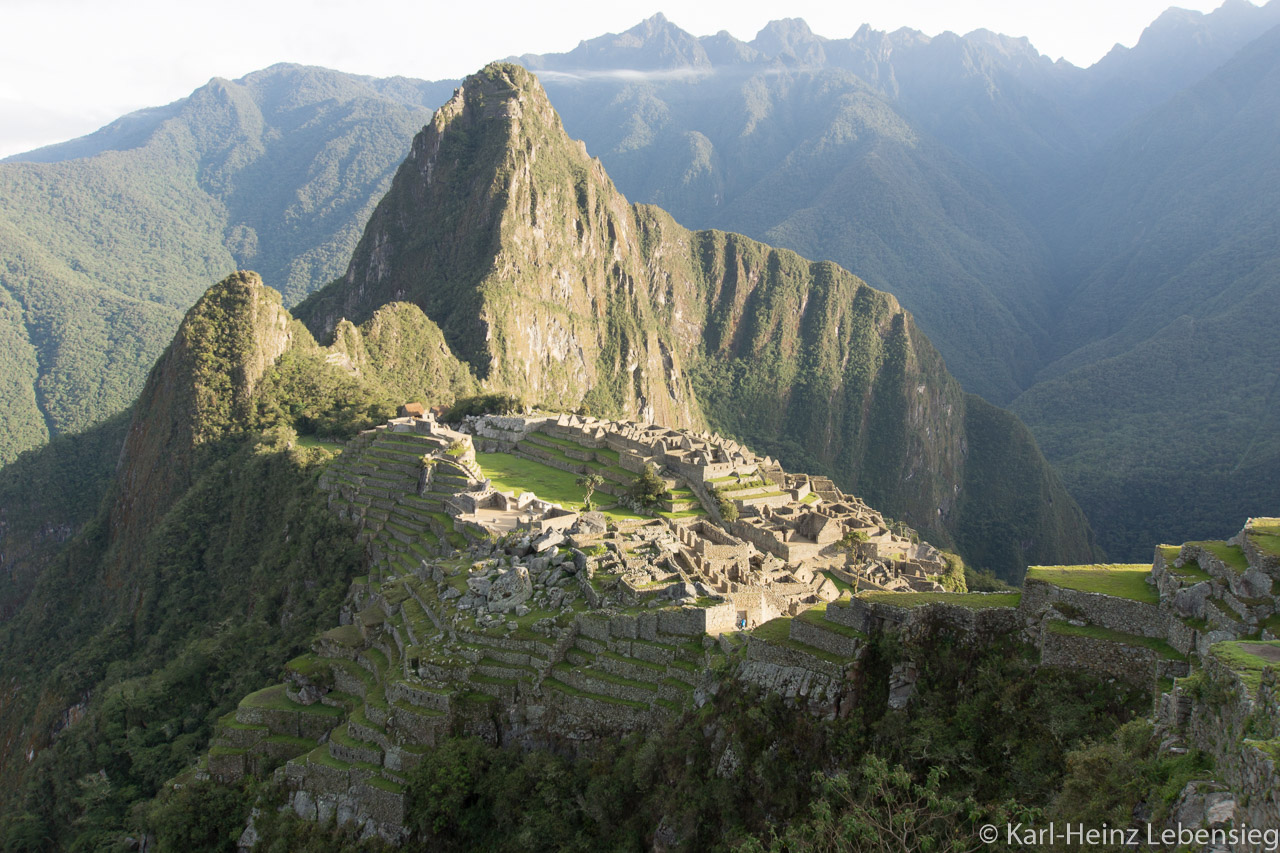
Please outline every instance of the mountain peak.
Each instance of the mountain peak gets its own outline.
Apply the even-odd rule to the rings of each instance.
[[[627,69],[645,71],[690,67],[709,67],[711,63],[699,40],[667,19],[662,13],[657,13],[623,32],[582,41],[569,53],[540,55],[525,54],[517,59],[521,64],[536,70],[550,69],[568,71]]]
[[[778,56],[791,55],[801,59],[814,50],[822,51],[820,45],[828,40],[815,34],[802,18],[786,18],[772,21],[760,30],[750,46],[769,56]]]

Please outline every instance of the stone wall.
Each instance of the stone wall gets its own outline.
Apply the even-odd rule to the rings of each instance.
[[[793,619],[790,625],[790,638],[805,644],[839,656],[853,658],[866,646],[861,640],[823,628],[800,619]]]
[[[1078,669],[1085,669],[1105,673],[1141,686],[1150,686],[1156,677],[1156,667],[1160,657],[1155,651],[1139,646],[1082,636],[1061,634],[1046,629],[1041,632],[1041,661],[1042,665]]]
[[[1051,618],[1079,619],[1094,625],[1125,633],[1164,639],[1169,633],[1169,615],[1155,605],[1102,594],[1066,589],[1032,578],[1026,578],[1019,609],[1028,622],[1037,622],[1052,610],[1062,616],[1050,614]]]
[[[1238,676],[1210,654],[1204,658],[1202,670],[1205,688],[1193,699],[1185,728],[1188,743],[1211,754],[1218,772],[1236,794],[1237,821],[1253,827],[1280,827],[1280,778],[1273,753],[1257,746],[1249,737],[1280,734],[1280,715],[1277,711],[1277,688],[1274,670],[1264,671],[1258,695],[1254,695]],[[1187,689],[1180,682],[1175,690],[1180,695]]]

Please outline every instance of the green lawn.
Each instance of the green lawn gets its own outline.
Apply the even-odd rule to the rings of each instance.
[[[1026,579],[1040,580],[1062,588],[1104,594],[1151,604],[1159,604],[1158,591],[1146,581],[1151,568],[1149,564],[1093,564],[1074,566],[1038,566],[1028,567]]]
[[[866,641],[867,637],[864,633],[856,629],[839,623],[833,622],[825,618],[826,604],[820,604],[801,613],[795,618],[801,621],[843,636],[847,638]]]
[[[854,592],[853,586],[838,577],[830,571],[823,571],[822,574],[834,584],[841,593],[843,597]]]
[[[1263,642],[1259,641],[1226,641],[1214,644],[1210,650],[1211,654],[1239,675],[1252,692],[1257,690],[1260,684],[1262,670],[1268,666],[1276,667],[1279,663],[1256,652],[1266,649],[1280,649],[1280,641]]]
[[[1272,555],[1280,556],[1280,519],[1274,518],[1256,518],[1249,536],[1250,540],[1261,550]]]
[[[1230,545],[1222,541],[1198,541],[1189,543],[1209,551],[1223,561],[1227,566],[1238,574],[1243,574],[1249,568],[1247,559],[1239,546]]]
[[[773,645],[792,649],[835,664],[842,665],[848,663],[849,659],[797,641],[790,638],[791,617],[778,617],[759,626],[751,631],[751,636],[764,640]]]
[[[476,457],[483,473],[499,491],[518,493],[525,491],[532,492],[544,500],[562,505],[567,509],[579,510],[583,508],[584,489],[576,484],[579,475],[557,469],[539,462],[504,453],[485,453],[477,452]],[[634,520],[647,518],[620,507],[603,511],[606,517],[613,520]],[[595,497],[595,504],[609,501],[612,497],[597,490]],[[672,513],[673,518],[688,514],[699,514],[693,510],[686,513]]]
[[[976,609],[999,607],[1017,607],[1020,601],[1021,592],[979,594],[975,593],[919,592],[872,591],[861,593],[856,597],[866,601],[902,607],[913,607],[936,603],[954,605]]]
[[[1160,639],[1125,633],[1093,625],[1076,626],[1062,621],[1053,621],[1048,624],[1048,629],[1053,633],[1068,636],[1079,636],[1136,646],[1144,647],[1152,650],[1166,659],[1185,660],[1185,656],[1179,653],[1166,642]]]

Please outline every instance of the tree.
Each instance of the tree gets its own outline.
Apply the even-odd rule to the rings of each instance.
[[[738,520],[739,516],[738,504],[732,499],[724,489],[716,488],[713,493],[717,503],[718,510],[723,521],[730,522]]]
[[[641,507],[650,508],[656,505],[661,497],[667,490],[666,484],[659,475],[656,466],[652,463],[647,463],[642,473],[638,475],[632,487],[632,494]]]
[[[584,500],[586,511],[592,510],[592,497],[596,488],[603,484],[604,479],[600,474],[592,473],[577,478],[576,484],[585,490]]]

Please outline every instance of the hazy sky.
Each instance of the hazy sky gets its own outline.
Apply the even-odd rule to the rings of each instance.
[[[6,35],[0,57],[0,157],[87,133],[126,112],[177,100],[215,76],[234,78],[278,62],[298,62],[376,76],[402,75],[427,79],[461,78],[492,60],[515,54],[560,52],[572,49],[580,40],[627,29],[658,11],[695,36],[724,30],[749,41],[769,19],[803,17],[818,35],[847,38],[864,22],[884,31],[908,26],[932,35],[948,30],[963,34],[980,27],[1028,39],[1044,54],[1088,66],[1117,44],[1134,45],[1143,28],[1171,4],[1170,0],[866,0],[834,3],[803,0],[715,0],[674,5],[655,0],[535,3],[416,0],[220,0],[211,4],[165,0],[0,0],[0,28]],[[1180,7],[1210,12],[1221,0],[1181,0]]]

